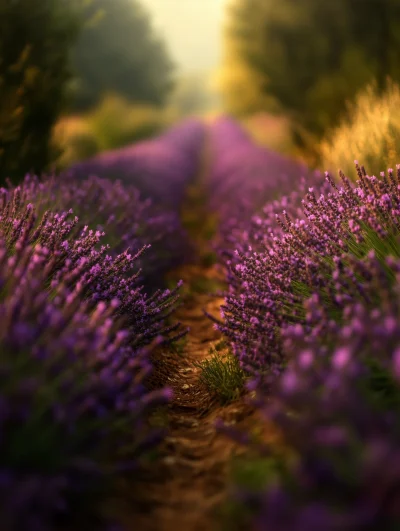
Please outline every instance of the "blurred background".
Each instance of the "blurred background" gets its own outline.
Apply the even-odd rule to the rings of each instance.
[[[381,170],[400,161],[400,90],[400,0],[0,0],[0,173],[19,180],[28,171],[39,173],[60,169],[101,152],[150,138],[184,117],[197,116],[209,121],[223,112],[238,118],[258,143],[324,169],[350,171],[355,157]]]

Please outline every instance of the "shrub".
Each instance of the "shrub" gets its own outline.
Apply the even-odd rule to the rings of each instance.
[[[298,328],[287,331],[288,349],[293,356],[288,368],[273,390],[273,399],[262,403],[262,411],[280,431],[295,453],[295,458],[271,478],[266,473],[264,484],[256,493],[245,486],[237,490],[236,495],[250,507],[254,518],[247,528],[256,530],[267,529],[290,531],[300,529],[321,530],[371,531],[377,529],[397,529],[400,521],[398,484],[400,480],[399,457],[400,434],[399,415],[400,410],[399,333],[399,300],[392,292],[381,309],[370,310],[350,301],[346,308],[344,324],[337,325],[331,322],[324,335],[317,331],[302,345],[309,332],[305,327],[302,334]],[[399,264],[398,259],[392,263],[398,276]],[[377,288],[381,282],[372,268]],[[271,450],[265,447],[262,455],[271,454]],[[323,303],[318,308],[323,311]]]
[[[226,303],[222,308],[225,323],[221,328],[233,342],[237,353],[249,370],[253,369],[256,373],[267,372],[282,365],[284,358],[281,340],[281,333],[285,326],[294,323],[303,323],[307,313],[303,306],[304,301],[314,294],[321,296],[331,319],[341,319],[343,309],[348,299],[360,300],[372,306],[378,304],[379,296],[370,281],[362,261],[373,251],[379,264],[390,254],[399,255],[396,239],[399,231],[397,217],[399,200],[398,189],[400,174],[390,170],[388,178],[383,173],[381,179],[369,177],[357,166],[360,179],[357,186],[353,187],[342,173],[343,187],[339,190],[328,174],[332,192],[322,189],[318,200],[312,187],[303,202],[304,219],[291,219],[285,211],[280,221],[281,233],[262,234],[264,229],[260,223],[260,240],[263,244],[260,251],[238,254],[238,259],[231,264],[232,276],[237,279],[230,282],[232,287],[226,298]]]
[[[185,193],[186,187],[198,170],[202,154],[205,129],[204,125],[196,120],[186,120],[153,139],[145,141],[119,149],[106,152],[87,160],[74,165],[69,169],[67,177],[73,176],[81,179],[91,175],[113,179],[118,179],[130,185],[134,185],[146,199],[150,197],[159,205],[169,205],[179,209]]]
[[[219,327],[231,341],[242,366],[254,375],[251,387],[257,391],[257,405],[282,435],[292,454],[278,474],[268,477],[257,493],[245,486],[237,489],[238,500],[246,503],[253,515],[246,528],[258,530],[292,531],[302,529],[317,531],[397,529],[400,522],[398,485],[400,480],[399,457],[400,429],[399,420],[400,404],[399,264],[400,165],[377,178],[366,174],[365,168],[356,164],[358,180],[355,186],[341,173],[341,188],[326,174],[327,184],[318,190],[311,187],[302,203],[304,217],[292,219],[285,211],[277,221],[280,227],[265,234],[262,219],[258,225],[260,247],[238,254],[237,261],[231,264],[233,278],[222,312],[224,321]],[[262,457],[271,453],[271,449],[260,444],[257,450]]]
[[[146,379],[151,369],[148,354],[137,346],[143,343],[140,323],[127,319],[128,330],[121,329],[121,314],[118,309],[124,306],[122,293],[113,292],[112,284],[117,283],[122,264],[119,258],[110,270],[104,257],[96,263],[96,253],[92,247],[98,236],[89,232],[76,239],[70,236],[75,221],[68,222],[67,216],[46,214],[36,228],[32,204],[20,209],[20,194],[17,189],[11,202],[2,197],[0,237],[0,313],[3,325],[0,331],[1,369],[0,382],[0,399],[2,404],[0,454],[0,512],[3,529],[40,529],[46,531],[60,528],[77,529],[110,529],[104,508],[104,502],[114,486],[115,475],[135,471],[144,456],[160,438],[162,432],[148,427],[148,413],[170,398],[169,390],[147,392]],[[91,293],[86,286],[97,269],[95,291]],[[107,283],[110,297],[104,292]]]
[[[91,157],[99,152],[99,145],[94,133],[90,128],[84,117],[63,117],[56,125],[54,129],[53,136],[54,142],[62,148],[62,153],[60,157],[57,161],[57,168],[62,170],[77,162]]]
[[[30,170],[40,174],[51,166],[58,154],[52,141],[52,129],[64,107],[66,84],[70,77],[69,64],[69,52],[78,32],[78,20],[67,3],[59,0],[25,0],[15,1],[1,0],[0,6],[0,181],[8,177],[18,179]]]
[[[173,309],[178,298],[178,287],[171,290],[158,290],[150,296],[145,295],[140,279],[140,272],[136,268],[137,263],[143,253],[150,247],[146,245],[131,255],[128,250],[115,255],[108,254],[109,246],[99,244],[105,232],[89,230],[87,224],[75,234],[75,230],[79,225],[79,218],[72,216],[72,212],[53,213],[49,210],[45,212],[39,222],[31,203],[24,202],[21,187],[10,191],[2,190],[0,209],[0,229],[10,252],[14,249],[15,243],[22,235],[28,243],[46,246],[55,257],[48,272],[48,283],[50,287],[57,286],[65,273],[69,289],[74,283],[74,276],[66,273],[72,268],[79,268],[82,296],[94,305],[99,301],[108,303],[117,298],[121,302],[114,312],[114,318],[124,318],[125,326],[131,333],[131,346],[138,348],[148,344],[159,336],[173,340],[175,331],[179,329],[179,324],[167,325],[166,321]],[[182,333],[177,333],[176,338],[182,337]]]
[[[269,204],[283,196],[304,187],[304,176],[314,180],[315,176],[303,165],[287,157],[264,148],[253,142],[248,133],[236,122],[228,117],[221,117],[211,127],[211,140],[210,153],[211,161],[207,184],[210,192],[209,206],[217,215],[219,219],[219,235],[223,240],[223,247],[225,251],[232,246],[232,240],[236,242],[233,234],[237,231],[239,236],[238,241],[249,226],[248,222],[252,215],[261,212],[264,205]]]
[[[150,244],[151,250],[142,254],[137,258],[136,267],[141,269],[139,282],[145,282],[146,288],[153,290],[163,284],[164,273],[187,259],[191,251],[188,240],[176,212],[157,205],[150,199],[144,200],[136,189],[132,186],[92,176],[82,181],[71,178],[46,177],[39,179],[33,176],[27,176],[22,185],[22,197],[25,204],[34,203],[37,214],[41,216],[48,210],[60,213],[72,210],[79,219],[73,233],[78,235],[86,224],[105,234],[101,242],[110,246],[109,251],[114,257],[128,249],[134,254]]]
[[[97,107],[86,116],[86,120],[89,128],[92,132],[98,143],[100,152],[121,147],[159,134],[167,125],[165,116],[162,110],[147,104],[131,103],[119,96],[111,94],[104,97]]]
[[[391,82],[383,95],[379,96],[375,86],[371,85],[359,94],[354,104],[348,104],[347,116],[337,128],[330,132],[320,146],[320,163],[326,169],[336,172],[339,168],[347,175],[353,175],[354,159],[362,160],[367,170],[374,167],[387,168],[392,167],[400,157],[400,89],[395,83]]]

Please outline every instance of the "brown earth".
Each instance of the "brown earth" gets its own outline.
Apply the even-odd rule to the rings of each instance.
[[[224,407],[200,380],[200,369],[193,363],[204,361],[210,354],[210,348],[222,339],[211,320],[203,314],[203,310],[218,318],[222,299],[207,293],[207,287],[214,293],[225,277],[217,265],[205,266],[204,258],[210,251],[210,243],[215,222],[205,208],[206,202],[202,191],[201,178],[190,188],[182,217],[197,250],[197,260],[173,273],[175,279],[182,278],[186,287],[183,303],[174,316],[186,327],[190,328],[182,353],[160,352],[155,359],[155,372],[159,383],[171,386],[174,391],[174,399],[167,409],[165,420],[169,430],[168,436],[160,449],[158,459],[145,469],[136,488],[130,491],[131,504],[119,513],[130,515],[121,519],[125,531],[221,531],[222,523],[219,513],[229,490],[229,471],[233,455],[244,451],[237,443],[215,429],[214,423],[218,418],[247,431],[260,424],[252,407],[247,403],[245,395]],[[267,438],[274,437],[271,431],[266,434]]]
[[[198,294],[181,308],[177,316],[184,325],[190,328],[183,356],[171,355],[169,362],[163,361],[164,372],[166,381],[174,390],[175,397],[168,409],[169,434],[160,451],[161,455],[157,463],[150,466],[140,485],[141,492],[135,492],[137,505],[139,495],[141,509],[126,527],[127,530],[150,531],[202,531],[220,529],[216,515],[216,510],[223,501],[227,491],[228,483],[227,477],[232,454],[236,448],[236,444],[224,435],[216,431],[214,424],[217,417],[229,422],[251,421],[252,408],[240,400],[223,407],[199,380],[199,369],[193,366],[193,362],[203,361],[209,354],[209,347],[221,340],[220,333],[213,329],[213,324],[202,312],[203,308],[214,315],[218,315],[220,300],[205,294]],[[185,270],[188,275],[201,273],[194,267]],[[167,373],[165,367],[170,368]]]

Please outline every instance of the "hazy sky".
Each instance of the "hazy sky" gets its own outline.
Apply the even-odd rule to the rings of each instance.
[[[214,69],[219,63],[221,51],[221,34],[224,9],[229,0],[141,0],[152,15],[155,28],[164,36],[171,54],[181,70],[185,72]]]

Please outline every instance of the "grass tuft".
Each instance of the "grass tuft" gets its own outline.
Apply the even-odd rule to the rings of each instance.
[[[200,379],[208,388],[211,392],[217,395],[221,403],[225,404],[234,401],[242,394],[245,380],[245,374],[240,367],[239,362],[235,356],[231,352],[223,354],[218,353],[216,349],[210,349],[212,356],[204,361],[195,365],[201,369]]]
[[[329,133],[319,147],[321,162],[321,169],[336,172],[339,168],[350,178],[355,177],[354,166],[354,159],[361,160],[367,171],[372,171],[372,168],[379,168],[383,170],[395,166],[399,159],[400,133],[399,121],[400,111],[400,88],[393,82],[389,82],[385,94],[379,95],[376,85],[372,84],[359,94],[354,103],[348,105],[347,114],[338,127]]]

